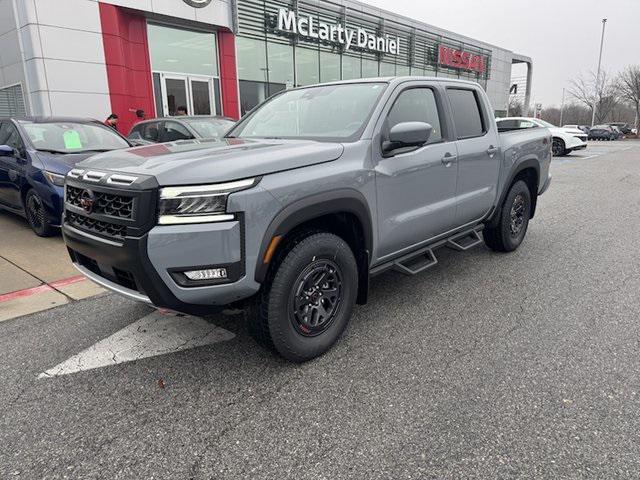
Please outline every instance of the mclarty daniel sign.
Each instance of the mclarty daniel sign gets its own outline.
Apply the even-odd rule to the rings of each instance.
[[[311,15],[303,15],[288,9],[282,8],[278,10],[276,31],[298,35],[322,41],[344,45],[346,50],[357,48],[378,52],[397,55],[399,50],[400,38],[396,36],[380,36],[372,34],[362,28],[350,29],[341,24],[331,24],[320,22]]]

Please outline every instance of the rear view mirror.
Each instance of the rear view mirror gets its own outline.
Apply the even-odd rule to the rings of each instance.
[[[13,147],[6,145],[0,145],[0,157],[13,157],[17,156],[17,152],[16,151]]]
[[[419,147],[427,143],[431,134],[433,129],[430,124],[423,122],[403,122],[392,127],[389,133],[389,139],[383,142],[382,148],[384,153],[388,153],[400,148]]]

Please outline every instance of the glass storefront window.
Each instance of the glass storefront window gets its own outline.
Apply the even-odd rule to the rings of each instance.
[[[242,37],[236,37],[237,61],[238,78],[241,80],[248,80],[266,82],[267,78],[266,49],[266,45],[264,41],[251,39]]]
[[[355,79],[361,78],[361,61],[359,57],[354,57],[347,55],[342,55],[342,77],[344,80]]]
[[[321,51],[320,54],[320,75],[321,82],[328,82],[337,81],[341,79],[340,68],[340,56],[337,54]]]
[[[158,71],[213,76],[218,76],[218,71],[216,37],[215,33],[208,33],[192,31],[157,25],[148,24],[148,39],[152,69]]]
[[[296,48],[295,54],[296,68],[296,81],[297,85],[302,86],[320,83],[319,60],[319,51],[303,48]]]
[[[380,76],[382,77],[395,76],[395,64],[393,64],[385,62],[381,62],[380,65]]]
[[[362,78],[368,78],[377,77],[379,76],[378,69],[378,61],[369,59],[362,59]]]
[[[405,65],[397,65],[396,68],[396,75],[399,76],[406,76],[410,75],[410,67]]]
[[[290,83],[292,86],[294,81],[293,56],[293,48],[289,45],[285,45],[273,43],[269,43],[267,46],[268,58],[268,81],[271,83],[276,83],[285,84]]]

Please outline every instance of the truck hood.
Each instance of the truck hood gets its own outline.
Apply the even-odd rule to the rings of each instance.
[[[181,185],[224,182],[288,170],[336,160],[341,156],[344,148],[340,143],[317,142],[308,140],[255,140],[229,138],[218,140],[191,140],[137,147],[98,154],[78,164],[79,168],[115,171],[130,174],[153,175],[160,185]]]

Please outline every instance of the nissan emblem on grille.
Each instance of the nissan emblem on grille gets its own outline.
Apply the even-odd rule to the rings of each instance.
[[[92,212],[95,201],[95,196],[91,190],[83,190],[83,191],[80,197],[80,204],[83,209],[88,213]]]

